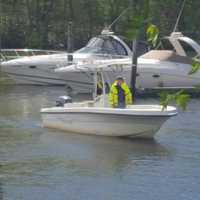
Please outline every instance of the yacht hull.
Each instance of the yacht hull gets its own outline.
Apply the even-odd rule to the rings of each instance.
[[[41,110],[43,125],[45,127],[57,129],[70,132],[93,135],[109,136],[122,137],[131,137],[148,138],[152,138],[166,120],[173,115],[177,113],[167,114],[163,115],[160,111],[159,114],[145,114],[134,112],[130,110],[127,113],[127,109],[123,110],[123,109],[107,109],[102,110],[94,109],[83,108],[79,109],[66,109],[58,108],[48,109],[49,108]]]
[[[2,71],[8,75],[12,80],[14,80],[16,84],[35,85],[66,85],[66,81],[59,77],[59,76],[49,69],[50,70],[34,69],[29,69],[31,68],[26,69],[25,67],[16,67],[18,68],[14,71],[12,67],[6,66],[8,67],[2,67]]]
[[[199,72],[193,75],[188,74],[191,69],[191,65],[182,64],[182,66],[175,63],[154,63],[150,64],[142,63],[138,63],[138,72],[137,80],[136,84],[137,88],[150,89],[161,89],[193,88],[200,83],[200,74]],[[71,91],[79,93],[91,93],[94,87],[92,81],[93,81],[92,72],[81,72],[83,71],[70,72],[56,73],[52,70],[32,69],[27,69],[23,66],[14,71],[12,67],[7,66],[1,70],[14,80],[16,84],[22,84],[45,85],[67,85]],[[130,80],[131,66],[127,66],[118,70],[111,68],[105,69],[105,71],[108,75],[110,82],[113,82],[117,75],[122,74],[126,78],[126,82],[130,85]]]
[[[73,56],[63,52],[58,54],[48,55],[29,56],[4,62],[1,63],[2,71],[5,72],[19,84],[55,85],[63,85],[67,84],[73,92],[90,93],[93,88],[92,84],[93,80],[92,76],[93,72],[93,68],[104,63],[104,69],[107,73],[111,83],[117,75],[122,75],[126,78],[126,82],[130,83],[130,76],[132,68],[132,53],[128,46],[118,37],[109,32],[103,31],[102,35],[92,38],[85,47],[73,53]],[[190,75],[192,64],[194,62],[193,57],[199,58],[200,52],[200,45],[191,39],[178,32],[173,32],[167,39],[173,47],[173,50],[151,50],[144,54],[143,53],[138,57],[137,76],[136,87],[140,89],[163,89],[194,88],[195,86],[200,84],[200,72]],[[71,73],[65,70],[60,70],[57,68],[67,68],[74,65],[74,71]],[[184,45],[181,42],[185,42],[194,56],[189,56]],[[84,65],[85,69],[80,66]],[[55,73],[56,70],[58,74]]]
[[[186,88],[184,89],[193,88],[200,84],[200,72],[190,75],[189,73],[191,70],[191,65],[187,64],[182,64],[170,62],[159,62],[155,60],[148,63],[144,60],[138,59],[138,63],[136,84],[136,88],[141,89],[179,89]],[[81,88],[85,88],[83,92],[87,93],[91,92],[93,88],[92,81],[91,82],[92,76],[89,74],[92,74],[92,70],[90,71],[86,71],[80,70],[75,71],[57,72],[61,78],[65,80],[70,86],[73,91],[77,91]],[[131,65],[127,65],[119,68],[113,67],[103,68],[110,83],[112,83],[118,75],[123,75],[128,85],[131,85],[130,75],[132,70]],[[72,76],[74,81],[71,82]],[[87,70],[89,69],[84,69]]]

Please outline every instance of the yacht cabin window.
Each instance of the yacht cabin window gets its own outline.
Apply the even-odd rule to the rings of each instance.
[[[86,46],[75,52],[78,53],[88,53],[103,54],[116,55],[123,56],[127,56],[128,54],[128,53],[124,46],[120,42],[109,36],[102,36],[98,37],[95,37],[90,40]]]

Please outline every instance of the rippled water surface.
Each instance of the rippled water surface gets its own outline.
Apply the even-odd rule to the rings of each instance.
[[[73,134],[52,130],[42,128],[40,115],[39,111],[41,107],[53,105],[57,96],[64,94],[64,88],[50,87],[10,87],[4,88],[0,87],[0,200],[56,200],[130,200],[134,199],[139,200],[172,200],[183,199],[188,200],[192,199],[196,200],[200,199],[200,103],[199,99],[193,99],[189,105],[188,110],[169,120],[160,130],[153,141],[101,137]],[[142,99],[144,103],[157,101],[152,99]],[[77,99],[86,98],[83,96],[77,97]]]

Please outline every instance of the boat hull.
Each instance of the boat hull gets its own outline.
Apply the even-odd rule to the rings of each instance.
[[[14,71],[13,70],[11,67],[7,67],[6,69],[2,67],[2,71],[7,74],[10,78],[14,80],[16,84],[29,85],[66,85],[66,81],[62,79],[58,76],[52,71],[45,71],[38,69],[34,70],[30,69],[26,69],[22,67],[21,68]]]
[[[153,138],[154,134],[160,129],[161,125],[171,116],[146,116],[134,115],[118,114],[114,114],[108,113],[110,114],[96,113],[92,112],[92,113],[86,112],[88,113],[74,112],[55,112],[53,113],[42,111],[42,115],[43,125],[45,127],[57,129],[69,132],[73,132],[77,133],[94,135],[109,136],[117,136],[119,137],[126,136],[145,138]]]
[[[152,63],[145,63],[142,59],[142,62],[139,58],[137,73],[136,88],[141,89],[168,89],[172,90],[177,89],[183,89],[194,88],[200,84],[200,73],[198,72],[194,74],[188,75],[191,69],[191,65],[187,64],[181,64],[169,62],[162,62],[157,63],[156,61],[152,61]],[[85,88],[84,93],[89,93],[92,91],[93,87],[91,83],[92,76],[89,74],[92,74],[92,71],[88,71],[87,73],[83,73],[83,71],[79,70],[71,72],[70,71],[58,73],[69,85],[73,91],[77,91],[81,88]],[[110,67],[103,69],[107,75],[109,82],[113,82],[118,75],[122,74],[125,79],[127,84],[131,85],[130,75],[132,70],[131,66],[127,66],[118,69],[115,67]]]
[[[67,85],[70,90],[74,92],[81,93],[91,93],[94,87],[93,84],[93,71],[78,70],[70,72],[69,71],[65,72],[55,73],[54,68],[50,65],[39,66],[35,66],[37,68],[30,68],[34,66],[19,66],[14,67],[8,64],[2,64],[1,70],[14,80],[16,84],[23,84],[46,85]],[[138,63],[136,87],[146,89],[163,89],[194,88],[195,86],[200,84],[200,73],[198,72],[191,75],[187,74],[191,71],[191,65],[187,64],[182,64],[170,62],[163,62],[155,60],[147,60],[139,58]],[[105,68],[104,71],[106,72],[110,82],[113,82],[118,75],[123,74],[126,80],[127,84],[131,85],[130,84],[130,74],[132,69],[130,65],[123,67],[116,67],[116,66]]]

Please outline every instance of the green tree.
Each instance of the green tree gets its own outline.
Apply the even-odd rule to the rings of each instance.
[[[170,34],[174,27],[180,8],[182,0],[177,1],[171,0],[87,0],[7,0],[1,0],[0,3],[1,30],[2,46],[4,48],[20,48],[24,47],[31,48],[67,48],[67,36],[68,30],[67,25],[71,20],[73,23],[73,29],[74,47],[79,48],[85,44],[90,37],[100,33],[104,26],[112,23],[124,10],[128,8],[125,14],[112,27],[116,33],[125,36],[130,29],[137,29],[135,24],[134,24],[138,17],[144,20],[150,20],[160,28],[160,36],[165,36]],[[178,28],[178,30],[182,31],[196,40],[200,40],[200,25],[199,20],[200,16],[200,12],[195,12],[193,11],[200,7],[200,0],[187,0]]]

